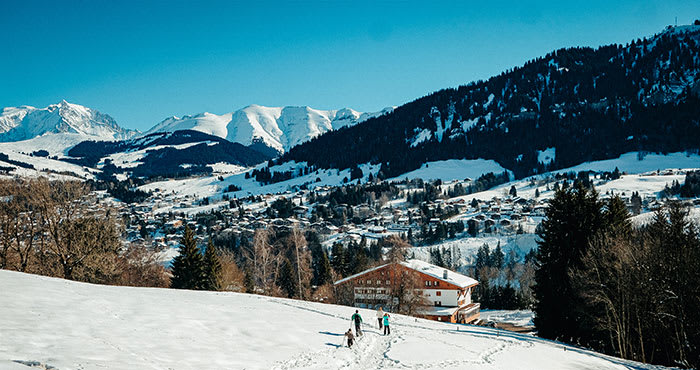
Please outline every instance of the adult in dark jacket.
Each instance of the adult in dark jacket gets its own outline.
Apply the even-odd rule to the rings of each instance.
[[[354,313],[351,317],[351,321],[354,322],[355,326],[356,334],[358,337],[362,335],[361,326],[362,320],[363,322],[362,318],[359,313],[359,310],[356,310],[355,315]]]

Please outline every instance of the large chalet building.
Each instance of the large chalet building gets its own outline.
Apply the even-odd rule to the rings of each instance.
[[[417,312],[419,316],[438,321],[457,323],[470,323],[479,319],[479,304],[472,301],[472,292],[478,283],[475,279],[420,260],[413,259],[396,263],[389,263],[375,267],[337,281],[334,284],[337,289],[343,288],[351,294],[352,303],[355,307],[376,309],[381,306],[385,309],[390,309],[399,300],[390,293],[396,286],[398,280],[413,279],[416,293],[422,297],[423,302]]]

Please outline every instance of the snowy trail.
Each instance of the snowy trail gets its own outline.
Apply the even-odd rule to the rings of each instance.
[[[343,334],[351,325],[350,318],[354,308],[245,294],[99,286],[0,270],[0,369],[76,369],[151,369],[155,370],[186,369],[426,369],[652,369],[656,367],[626,361],[534,337],[480,327],[440,323],[392,314],[392,334],[384,337],[377,328],[375,312],[359,309],[365,321],[365,333],[352,349],[342,346]]]

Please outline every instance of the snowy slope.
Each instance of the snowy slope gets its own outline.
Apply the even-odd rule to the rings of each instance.
[[[411,179],[420,178],[426,180],[431,180],[440,179],[444,181],[461,180],[468,178],[475,179],[484,174],[491,172],[495,174],[499,174],[507,170],[492,160],[477,159],[473,160],[457,159],[450,160],[426,162],[418,169],[398,176],[390,181],[395,180]]]
[[[0,305],[0,369],[22,369],[21,363],[64,369],[329,369],[394,369],[409,368],[432,369],[652,369],[656,367],[631,362],[537,338],[488,328],[432,322],[392,314],[392,335],[379,336],[371,311],[359,310],[365,319],[365,334],[352,350],[342,346],[342,333],[349,328],[352,308],[246,294],[99,286],[0,270],[0,286],[3,292],[3,302],[13,303]]]
[[[88,139],[95,140],[104,140],[96,137],[87,137],[83,135],[75,133],[48,133],[29,139],[20,141],[0,142],[0,152],[9,153],[31,153],[40,150],[47,150],[51,156],[57,155],[59,157],[67,155],[67,151],[74,146]]]
[[[361,113],[348,108],[337,110],[319,110],[308,107],[268,107],[257,105],[251,105],[235,112],[218,115],[206,112],[192,116],[176,117],[171,117],[159,123],[149,130],[147,134],[158,132],[171,132],[179,130],[190,129],[200,131],[246,145],[250,145],[258,141],[280,152],[284,152],[293,146],[309,140],[328,131],[355,124],[390,111],[394,108],[387,108],[382,111],[373,113]]]
[[[182,195],[194,195],[200,197],[216,196],[229,185],[236,185],[243,190],[228,195],[240,197],[250,195],[271,194],[293,190],[304,183],[310,188],[321,186],[341,186],[345,177],[350,178],[350,170],[321,170],[317,173],[313,173],[277,183],[266,185],[262,185],[252,178],[245,178],[245,172],[240,171],[224,176],[224,181],[220,181],[217,176],[210,176],[178,180],[156,182],[140,187],[146,191],[152,191],[157,188]],[[629,174],[637,174],[658,169],[677,168],[700,168],[700,156],[681,153],[670,153],[666,155],[649,154],[640,161],[635,153],[627,153],[616,159],[586,163],[579,166],[534,176],[538,179],[555,173],[587,170],[602,171],[612,171],[616,167]],[[475,179],[488,172],[500,173],[506,170],[493,160],[452,160],[428,162],[419,169],[399,176],[390,180],[398,180],[418,178],[429,180],[441,179],[447,181],[469,178]],[[617,180],[609,182],[597,189],[603,193],[610,189],[616,193],[638,191],[642,195],[647,194],[651,195],[657,193],[674,180],[682,181],[683,175],[669,177],[664,175],[654,176],[629,175]],[[554,193],[545,190],[544,186],[530,186],[530,177],[501,185],[489,190],[461,197],[468,201],[474,198],[481,200],[488,200],[494,197],[503,197],[513,184],[519,194],[533,199],[537,187],[545,199]],[[271,171],[283,171],[306,166],[306,163],[296,163],[292,161],[271,167]],[[379,165],[364,164],[358,167],[364,172],[362,182],[366,182],[370,173],[376,175]],[[261,169],[265,164],[255,167]]]
[[[7,142],[27,140],[49,133],[55,134],[59,133],[78,134],[84,136],[88,139],[100,139],[105,140],[124,139],[134,136],[138,131],[124,129],[117,125],[114,119],[107,115],[83,106],[69,103],[64,100],[59,103],[51,105],[45,108],[36,108],[28,106],[3,108],[0,114],[0,142]]]

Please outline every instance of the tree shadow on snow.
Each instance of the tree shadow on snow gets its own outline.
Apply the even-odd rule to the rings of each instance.
[[[328,342],[324,344],[327,344],[325,345],[331,346],[336,348],[340,348],[343,346],[341,345],[336,344]]]

